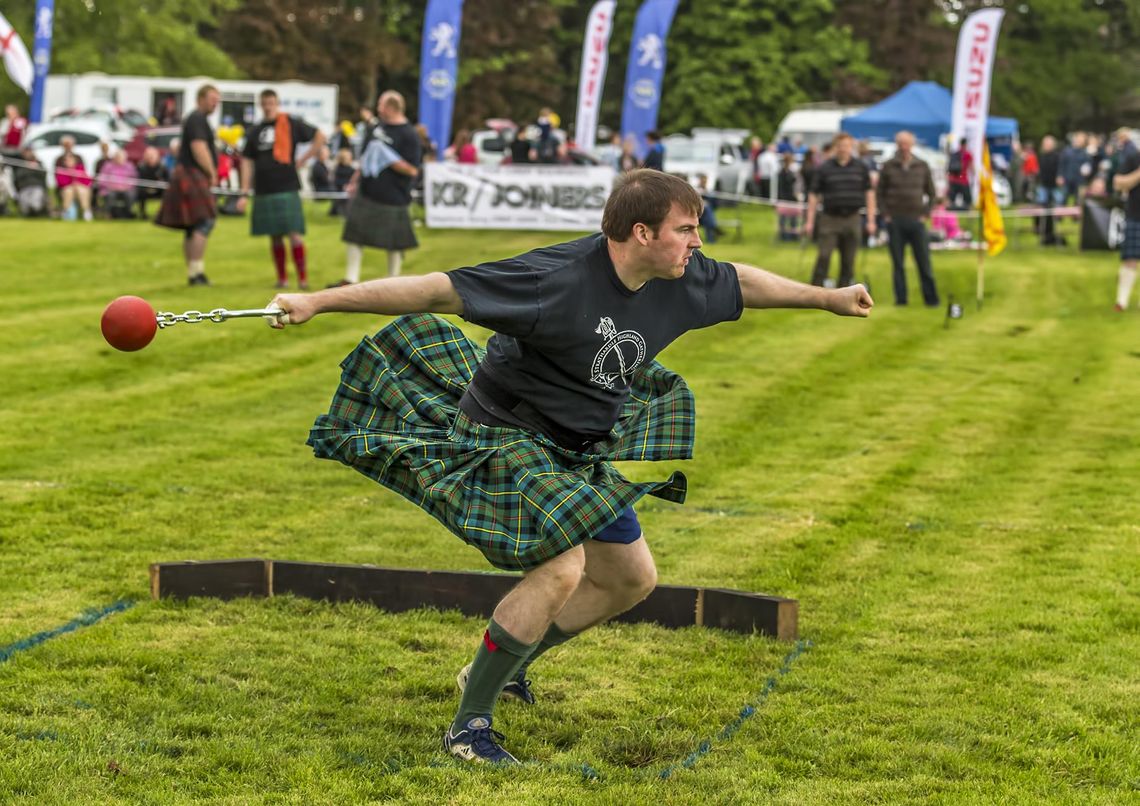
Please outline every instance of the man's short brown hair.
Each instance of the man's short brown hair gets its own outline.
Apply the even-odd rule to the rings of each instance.
[[[202,100],[211,92],[217,92],[220,96],[220,92],[216,86],[210,84],[206,84],[199,88],[196,96],[198,101]]]
[[[661,225],[675,204],[698,218],[704,206],[700,195],[685,179],[653,169],[636,169],[618,177],[603,211],[602,230],[606,237],[617,242],[624,242],[629,238],[635,225],[639,223],[646,225],[657,235]]]
[[[854,141],[854,136],[847,132],[838,132],[833,138],[831,142],[831,148],[836,148],[840,141],[847,140]]]
[[[260,93],[259,98],[260,101],[263,101],[267,98],[273,97],[271,98],[277,99],[278,95],[275,90],[271,89],[265,89]]]

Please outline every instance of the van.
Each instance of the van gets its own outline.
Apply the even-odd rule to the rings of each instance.
[[[844,106],[831,102],[822,102],[802,105],[795,108],[786,115],[780,123],[775,134],[776,141],[786,136],[792,143],[799,139],[805,147],[815,146],[821,149],[829,143],[841,130],[841,122],[845,117],[856,114],[866,108],[865,106]]]

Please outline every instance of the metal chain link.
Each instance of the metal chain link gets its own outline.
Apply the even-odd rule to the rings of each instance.
[[[194,324],[207,321],[217,323],[221,323],[232,318],[273,317],[282,314],[281,310],[275,306],[271,306],[264,309],[234,310],[229,310],[222,308],[215,309],[208,312],[188,311],[182,314],[177,314],[170,312],[156,312],[156,318],[157,326],[161,329],[180,323]]]
[[[157,312],[156,317],[158,328],[164,328],[179,323],[195,324],[206,321],[218,323],[225,321],[227,310],[220,308],[206,313],[198,311],[188,311],[182,314],[175,314],[171,312]]]

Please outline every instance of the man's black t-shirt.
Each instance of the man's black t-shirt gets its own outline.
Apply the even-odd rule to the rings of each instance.
[[[653,279],[636,292],[626,288],[616,273],[603,235],[597,234],[504,260],[450,271],[449,276],[463,303],[463,319],[495,331],[474,385],[486,374],[495,387],[508,390],[540,416],[524,423],[541,432],[543,419],[572,434],[601,439],[613,428],[629,395],[634,371],[646,364],[683,333],[740,317],[744,305],[735,267],[694,252],[682,277],[674,280]]]
[[[834,215],[850,215],[859,211],[866,203],[866,193],[871,187],[870,173],[865,163],[853,157],[843,166],[834,158],[825,161],[813,175],[810,192],[822,197],[824,212]]]
[[[360,192],[368,198],[383,205],[406,206],[411,203],[412,177],[397,172],[389,167],[380,172],[379,177],[360,177]],[[372,139],[379,139],[396,151],[404,161],[418,168],[421,161],[422,148],[420,139],[414,127],[409,123],[375,126],[368,129],[361,146],[363,154]]]
[[[1124,147],[1117,174],[1128,174],[1140,168],[1140,150],[1130,143]],[[1136,221],[1140,221],[1140,184],[1132,188],[1126,195],[1125,212],[1126,218]]]
[[[289,120],[294,147],[289,156],[289,164],[279,162],[272,156],[276,139],[276,120],[263,120],[247,132],[242,156],[254,161],[253,187],[258,194],[264,195],[301,190],[301,186],[296,168],[295,156],[296,146],[303,143],[311,142],[316,135],[316,129],[303,121],[290,116]]]
[[[201,169],[191,150],[191,143],[196,140],[202,140],[206,142],[211,156],[211,162],[216,170],[217,160],[214,132],[205,114],[196,110],[188,115],[183,122],[179,159],[179,163],[185,167],[193,167]]]
[[[1038,184],[1047,188],[1051,191],[1055,187],[1059,171],[1060,153],[1055,149],[1051,152],[1042,152],[1039,156],[1039,167]]]

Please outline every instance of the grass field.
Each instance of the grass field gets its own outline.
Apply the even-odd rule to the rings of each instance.
[[[114,353],[99,336],[99,313],[113,296],[135,292],[164,310],[259,307],[273,296],[267,242],[246,237],[243,222],[222,220],[207,257],[214,288],[186,288],[175,235],[144,224],[0,221],[4,265],[0,317],[0,366],[5,388],[0,441],[0,803],[513,803],[1137,802],[1140,798],[1140,496],[1136,402],[1140,397],[1140,318],[1112,313],[1113,256],[1014,250],[987,264],[988,304],[944,329],[942,312],[891,306],[887,257],[878,249],[864,267],[879,305],[868,322],[810,312],[748,312],[740,322],[690,334],[661,356],[695,388],[700,423],[686,506],[649,499],[639,512],[664,582],[739,588],[799,598],[802,635],[812,643],[764,698],[763,691],[794,647],[764,638],[639,625],[600,627],[535,665],[536,708],[502,706],[496,720],[514,753],[532,762],[518,770],[472,770],[452,764],[437,747],[455,705],[454,674],[472,652],[483,623],[452,613],[385,614],[366,606],[333,606],[296,599],[150,602],[146,566],[155,561],[249,557],[479,570],[483,559],[415,508],[337,463],[315,461],[303,441],[332,394],[341,357],[385,319],[340,315],[278,333],[255,321],[175,327],[139,354]],[[512,254],[559,237],[532,233],[427,233],[406,266],[416,273]],[[708,252],[805,278],[810,268],[795,246],[773,247],[766,214],[745,212],[745,239]],[[311,214],[310,259],[317,284],[338,280],[343,257],[337,226],[320,212]],[[3,648],[124,598],[136,606],[22,652]],[[935,256],[943,291],[973,300],[974,256]],[[635,478],[662,478],[670,467],[626,466]],[[732,736],[719,735],[749,703],[758,707]],[[707,739],[712,743],[690,768],[675,769]],[[383,254],[368,253],[365,273],[381,271]]]

